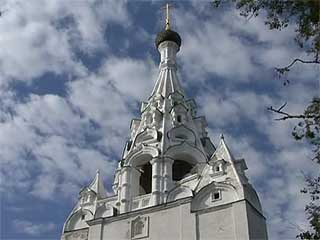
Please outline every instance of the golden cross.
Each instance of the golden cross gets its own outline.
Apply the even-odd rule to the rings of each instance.
[[[173,5],[169,5],[168,2],[165,7],[162,8],[165,9],[166,9],[166,25],[165,29],[168,30],[170,29],[170,13],[169,11],[172,6]]]

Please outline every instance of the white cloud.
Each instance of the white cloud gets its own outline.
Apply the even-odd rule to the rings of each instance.
[[[272,71],[276,67],[283,67],[287,65],[295,58],[310,59],[297,45],[294,40],[295,35],[294,26],[290,25],[285,29],[281,31],[270,31],[264,23],[266,17],[262,14],[258,17],[248,20],[239,15],[239,11],[235,10],[225,11],[219,12],[207,3],[203,3],[194,11],[201,11],[197,14],[184,10],[178,10],[176,15],[177,29],[182,37],[181,57],[179,60],[183,63],[183,67],[187,77],[186,81],[194,81],[202,83],[210,78],[218,77],[228,82],[246,82],[251,81],[258,82],[263,74],[267,71]],[[312,82],[317,77],[315,66],[306,66],[301,68],[298,63],[291,71],[288,77],[292,80],[297,78]],[[270,81],[276,77],[276,73],[272,76],[270,73]],[[205,20],[201,17],[205,15]]]
[[[90,145],[86,138],[95,135],[95,129],[91,126],[89,118],[80,116],[64,98],[52,95],[36,96],[32,95],[26,103],[16,104],[14,117],[4,122],[0,123],[0,142],[2,146],[0,153],[1,159],[1,179],[11,179],[7,181],[1,181],[1,190],[11,193],[17,191],[30,191],[34,194],[42,198],[50,198],[56,193],[60,191],[65,182],[70,182],[79,185],[83,185],[84,181],[88,181],[88,176],[93,176],[96,169],[99,167],[109,180],[115,165],[112,161],[112,156],[107,155]],[[14,173],[14,178],[9,177]]]
[[[72,97],[68,98],[48,94],[42,96],[30,95],[22,102],[10,86],[13,80],[32,82],[36,78],[47,72],[77,77],[84,77],[88,76],[87,70],[76,56],[74,52],[79,50],[88,54],[92,54],[99,50],[107,52],[108,48],[104,33],[112,22],[126,27],[130,25],[128,14],[124,2],[110,1],[43,1],[40,6],[38,0],[30,1],[1,1],[0,7],[2,14],[0,24],[0,70],[2,74],[0,81],[0,141],[2,145],[0,153],[2,165],[1,172],[1,179],[12,179],[8,181],[1,181],[1,191],[14,192],[18,190],[28,191],[41,198],[49,198],[59,191],[64,191],[67,196],[66,185],[82,185],[99,167],[109,180],[113,174],[114,164],[114,155],[110,148],[105,150],[101,144],[108,138],[108,143],[118,149],[125,139],[115,143],[105,135],[103,140],[100,131],[101,125],[104,133],[109,132],[106,128],[118,130],[111,124],[103,124],[104,120],[108,121],[112,111],[122,102],[116,100],[102,118],[98,118],[89,113],[84,113],[78,104],[71,104]],[[98,98],[96,116],[103,106]],[[128,114],[128,105],[124,102],[123,109],[124,115]],[[7,178],[14,172],[16,178]],[[107,94],[102,97],[111,100]],[[93,125],[92,121],[96,121],[98,126]],[[116,139],[120,138],[116,130]],[[122,122],[114,119],[113,123]],[[82,96],[78,99],[81,104]],[[127,118],[127,125],[131,121]],[[108,89],[111,94],[113,89]],[[111,33],[107,31],[106,36]],[[75,87],[79,81],[74,83]]]
[[[94,54],[98,51],[109,51],[103,32],[112,21],[127,26],[130,22],[125,7],[118,1],[48,1],[40,6],[36,1],[15,1],[7,0],[0,7],[5,9],[0,22],[0,53],[0,70],[3,75],[0,81],[0,156],[1,164],[0,177],[8,181],[1,181],[0,191],[12,192],[28,192],[42,199],[51,200],[53,196],[74,197],[97,168],[101,169],[107,181],[112,181],[113,170],[122,150],[129,131],[129,124],[137,109],[138,101],[146,99],[151,92],[155,79],[156,65],[148,59],[143,61],[128,57],[122,58],[110,54],[98,71],[89,73],[75,56],[74,51],[79,50],[88,54]],[[311,95],[317,94],[317,89],[310,85],[315,75],[313,69],[296,71],[295,79],[302,80],[307,76],[308,86],[302,82],[285,89],[278,89],[273,93],[269,92],[255,93],[253,89],[209,89],[203,86],[207,76],[218,76],[232,84],[247,83],[250,77],[255,80],[260,77],[260,70],[272,68],[275,63],[280,64],[293,56],[291,45],[285,45],[292,36],[291,30],[276,35],[263,29],[263,23],[259,17],[247,23],[233,13],[227,14],[218,22],[211,19],[202,20],[187,12],[177,12],[178,30],[183,38],[183,44],[179,56],[187,81],[201,82],[202,89],[197,101],[213,129],[209,129],[211,133],[226,132],[226,138],[237,157],[243,157],[247,160],[249,177],[258,190],[269,221],[270,239],[294,237],[291,220],[300,225],[305,223],[304,210],[305,199],[298,194],[303,184],[300,169],[308,173],[316,172],[316,166],[306,163],[310,149],[295,142],[290,135],[293,124],[272,121],[274,116],[265,111],[266,107],[279,105],[285,100],[289,101],[288,112],[302,112]],[[67,97],[49,94],[41,96],[31,94],[22,103],[14,92],[4,87],[13,79],[30,81],[48,71],[58,74],[66,73],[77,77],[67,84]],[[22,220],[16,220],[14,224],[28,234],[41,233],[42,229],[52,230],[53,224],[35,224]],[[243,129],[245,121],[250,123],[248,129]],[[254,37],[248,42],[242,37]],[[195,21],[198,26],[194,28]]]
[[[34,78],[38,77],[47,72],[52,72],[56,74],[66,73],[81,76],[85,74],[87,70],[75,56],[74,52],[74,48],[80,49],[81,51],[89,53],[106,47],[106,42],[104,38],[104,31],[110,22],[116,22],[124,25],[128,25],[128,16],[123,2],[119,1],[42,1],[40,5],[38,0],[29,1],[7,0],[1,2],[0,8],[3,12],[0,23],[0,71],[2,74],[0,81],[0,86],[5,85],[12,79],[30,81]]]
[[[214,74],[220,77],[225,77],[231,79],[238,79],[243,81],[247,81],[254,70],[253,64],[251,60],[251,55],[248,47],[242,42],[240,37],[233,35],[230,29],[226,28],[218,22],[213,21],[212,19],[202,22],[194,16],[187,13],[179,13],[177,20],[179,32],[183,38],[181,56],[180,60],[182,61],[184,68],[188,75],[188,80],[192,79],[195,81],[203,81],[209,74]],[[193,28],[195,22],[199,22],[198,26]]]
[[[151,90],[157,76],[158,69],[155,65],[151,60],[141,61],[129,58],[108,58],[101,70],[100,76],[106,78],[111,82],[115,84],[115,85],[123,95],[127,97],[131,97],[135,100],[147,99],[151,93]]]
[[[126,138],[129,134],[129,126],[130,122],[133,117],[139,117],[133,115],[133,111],[139,109],[140,100],[145,100],[151,93],[152,88],[155,78],[155,74],[157,69],[153,63],[149,61],[145,62],[128,58],[120,58],[110,57],[101,67],[97,74],[93,74],[89,77],[77,80],[69,83],[69,96],[71,103],[82,111],[87,116],[102,126],[101,139],[100,143],[106,150],[116,153],[118,157],[122,152]]]
[[[55,224],[51,222],[47,223],[40,223],[36,224],[33,222],[26,220],[21,220],[17,219],[13,221],[13,226],[15,227],[16,231],[21,233],[25,233],[32,236],[39,236],[42,234],[47,233],[53,231],[56,227],[56,225]]]
[[[151,89],[157,67],[151,62],[146,64],[142,61],[126,58],[109,58],[97,73],[84,78],[77,79],[69,83],[67,98],[50,94],[41,96],[32,94],[22,102],[14,102],[9,105],[12,113],[0,123],[0,142],[2,146],[0,153],[2,165],[1,178],[12,179],[7,181],[1,181],[1,191],[29,191],[35,196],[45,199],[51,199],[55,195],[74,196],[81,186],[88,181],[88,177],[93,176],[96,169],[100,169],[108,182],[112,181],[115,165],[121,154],[129,131],[129,127],[133,112],[138,108],[136,100],[139,94],[147,97],[151,93]],[[15,178],[8,178],[14,172]],[[69,191],[67,186],[73,186]],[[7,111],[3,110],[4,117]]]

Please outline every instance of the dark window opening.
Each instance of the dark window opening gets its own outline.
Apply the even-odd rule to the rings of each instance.
[[[215,192],[213,195],[214,200],[216,200],[220,199],[220,193],[219,192]]]
[[[181,115],[179,115],[177,116],[177,120],[180,124],[182,120]]]
[[[175,160],[173,164],[172,170],[173,172],[173,179],[174,181],[178,181],[184,178],[189,173],[190,173],[193,166],[187,162],[180,160]]]
[[[84,220],[85,219],[85,215],[82,215],[81,218],[81,220]]]
[[[151,193],[152,189],[152,167],[150,163],[148,161],[148,163],[143,166],[142,165],[140,179],[139,185],[140,183],[140,188],[139,195],[147,194]]]
[[[216,166],[216,172],[219,172],[220,170],[220,166]]]
[[[159,130],[157,133],[157,141],[160,142],[162,138],[162,134]]]

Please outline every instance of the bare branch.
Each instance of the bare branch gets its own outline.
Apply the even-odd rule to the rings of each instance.
[[[308,119],[313,118],[317,115],[312,114],[306,115],[305,114],[293,115],[283,111],[282,110],[287,104],[287,102],[285,103],[277,109],[273,108],[273,106],[268,107],[267,110],[271,111],[272,112],[277,113],[283,116],[284,117],[274,119],[280,121],[278,120],[295,119]]]
[[[289,220],[287,220],[290,225],[293,226],[293,229],[296,229],[301,232],[306,231],[304,229],[297,224],[293,222],[292,222]]]
[[[287,105],[287,102],[286,102],[277,110],[280,111]]]
[[[276,71],[280,74],[284,74],[286,72],[290,71],[290,68],[295,64],[298,62],[305,64],[320,64],[320,62],[317,58],[314,60],[304,60],[297,58],[293,60],[288,66],[280,68],[275,68]]]

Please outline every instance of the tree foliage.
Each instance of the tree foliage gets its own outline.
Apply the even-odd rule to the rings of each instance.
[[[240,15],[248,18],[255,17],[262,13],[262,12],[266,14],[265,24],[269,27],[270,30],[281,30],[289,26],[289,24],[294,25],[296,34],[295,36],[295,40],[299,47],[312,57],[308,60],[296,58],[291,63],[284,67],[276,68],[275,69],[279,74],[283,74],[289,71],[292,66],[297,62],[304,63],[320,64],[319,54],[320,50],[320,0],[233,0],[237,9],[241,11]],[[217,8],[223,1],[221,0],[214,0],[213,3]]]
[[[275,71],[279,74],[280,77],[289,72],[294,65],[299,62],[305,64],[320,64],[319,54],[320,50],[320,0],[232,0],[236,8],[240,10],[240,15],[249,19],[257,16],[263,12],[265,15],[265,23],[270,30],[282,30],[290,25],[295,27],[295,41],[300,48],[306,53],[309,59],[304,59],[296,58],[283,67],[275,67]],[[313,98],[311,102],[306,108],[304,113],[295,115],[284,111],[286,103],[277,109],[270,107],[267,109],[280,115],[277,120],[299,119],[301,120],[293,130],[292,134],[295,139],[299,141],[305,140],[314,147],[313,151],[314,155],[312,159],[320,165],[320,97],[318,96]],[[320,239],[320,208],[319,204],[320,186],[320,176],[316,177],[305,177],[306,182],[306,186],[301,192],[309,195],[311,199],[310,203],[306,205],[305,209],[310,228],[309,230],[301,230],[297,237],[301,239]],[[213,0],[213,4],[217,7],[226,1],[220,0]],[[284,85],[288,84],[289,80],[285,78]]]
[[[311,103],[306,109],[303,116],[304,116],[303,120],[298,123],[298,124],[294,129],[292,134],[296,140],[300,140],[304,139],[308,141],[310,144],[314,146],[314,151],[315,155],[313,158],[316,162],[320,164],[320,98],[316,97],[315,99],[314,97]]]
[[[283,104],[280,108],[276,109],[272,107],[267,108],[271,111],[276,113],[281,116],[275,120],[299,119],[302,119],[294,128],[292,134],[294,138],[298,141],[305,140],[314,147],[313,152],[314,150],[314,155],[311,159],[320,164],[320,97],[314,97],[310,104],[308,105],[303,114],[292,114],[288,113],[283,110],[287,104]]]
[[[272,106],[268,109],[282,116],[276,120],[298,119],[302,119],[294,128],[292,134],[294,138],[298,141],[304,140],[311,144],[314,148],[313,149],[314,155],[312,158],[316,163],[320,164],[320,97],[315,97],[312,101],[307,107],[303,114],[293,115],[282,110],[287,104],[282,105],[279,109],[274,109]],[[308,221],[311,229],[305,230],[300,228],[300,232],[296,237],[302,239],[307,239],[311,240],[320,239],[320,206],[319,202],[320,198],[320,174],[318,177],[306,176],[305,175],[306,187],[300,191],[305,194],[309,194],[311,201],[306,205],[305,210]]]
[[[305,194],[309,194],[311,199],[310,203],[306,205],[305,209],[307,216],[308,221],[311,228],[310,230],[302,230],[300,234],[297,235],[297,238],[299,238],[302,240],[309,239],[311,240],[320,239],[320,208],[319,204],[320,194],[320,176],[316,178],[306,176],[306,186],[301,192]]]

